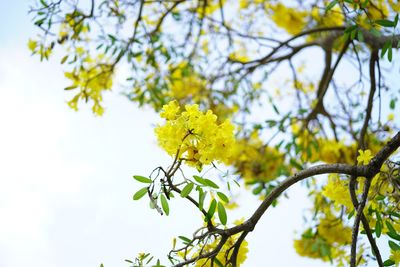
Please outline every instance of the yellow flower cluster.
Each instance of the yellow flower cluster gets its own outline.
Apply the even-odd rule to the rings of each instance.
[[[315,244],[315,239],[313,238],[301,238],[303,239],[298,239],[294,240],[294,247],[296,251],[300,256],[312,258],[320,258],[320,254],[318,250],[319,249],[313,249],[313,245]]]
[[[318,233],[331,244],[335,243],[339,245],[344,245],[349,244],[351,243],[351,239],[352,229],[349,227],[344,226],[342,220],[329,216],[331,217],[326,217],[321,219],[319,224],[317,228],[318,229]]]
[[[193,2],[195,3],[197,8],[196,11],[200,17],[201,19],[204,13],[205,16],[208,16],[212,14],[216,11],[220,9],[221,6],[220,5],[224,6],[226,0],[222,0],[220,3],[220,0],[212,0],[204,2],[206,5],[204,9],[203,4],[201,1],[200,7],[197,2]]]
[[[400,12],[400,1],[396,0],[397,1],[393,0],[388,0],[388,2],[392,10],[397,13]]]
[[[368,29],[372,28],[372,24],[370,23],[374,21],[374,20],[383,19],[387,18],[389,15],[389,10],[387,4],[388,3],[383,3],[386,1],[380,0],[376,1],[369,1],[365,9],[367,13],[367,14],[364,13],[357,18],[357,24],[364,28]],[[392,5],[390,6],[395,9],[396,8],[396,4]]]
[[[359,164],[366,165],[369,163],[373,156],[372,155],[370,150],[368,149],[364,151],[362,150],[357,151],[359,152],[359,156],[357,157],[357,161]]]
[[[163,106],[161,117],[166,119],[166,123],[155,128],[155,132],[157,136],[159,145],[170,155],[175,155],[179,153],[178,158],[185,161],[189,166],[197,167],[199,169],[215,160],[225,162],[231,155],[233,146],[235,142],[234,133],[234,127],[230,121],[226,120],[221,123],[217,123],[217,116],[213,114],[211,110],[204,112],[200,111],[197,104],[185,106],[185,110],[181,112],[181,108],[177,101],[172,101],[168,104]]]
[[[317,22],[318,26],[330,27],[343,25],[344,21],[344,16],[339,6],[336,6],[329,11],[323,14],[319,12],[324,10],[317,7],[314,7],[311,12],[311,16],[313,20]]]
[[[279,176],[279,168],[284,162],[284,155],[273,147],[265,146],[259,138],[256,130],[249,138],[238,140],[235,145],[231,156],[228,163],[237,169],[245,181],[265,181],[265,182],[273,180]]]
[[[32,54],[39,54],[42,61],[43,57],[44,59],[48,59],[51,54],[53,49],[53,45],[46,46],[43,44],[39,44],[39,42],[31,39],[30,38],[27,45]]]
[[[391,254],[389,258],[393,261],[395,262],[396,266],[396,267],[400,265],[400,250],[391,250]]]
[[[294,241],[294,247],[296,251],[300,256],[312,258],[316,259],[316,258],[320,259],[324,261],[328,261],[332,258],[335,262],[335,266],[341,267],[344,266],[348,266],[349,258],[345,250],[338,246],[333,246],[325,241],[317,235],[317,236],[309,238],[304,238],[298,239]],[[329,249],[330,257],[328,255],[324,255],[322,251],[322,246],[325,246],[325,249]],[[360,251],[363,251],[362,246]],[[357,254],[362,255],[362,252]]]
[[[282,28],[290,34],[296,34],[302,31],[306,25],[306,21],[305,19],[308,13],[305,11],[300,11],[294,8],[288,7],[281,3],[275,5],[271,5],[267,6],[272,12],[271,18],[277,26]]]
[[[227,262],[226,259],[230,259],[229,258],[234,250],[229,248],[235,245],[236,242],[239,235],[235,235],[230,237],[222,247],[219,253],[217,254],[216,259],[225,267]],[[248,243],[245,239],[241,245],[237,255],[237,266],[239,266],[246,260],[248,251]],[[195,266],[197,267],[218,266],[217,264],[212,264],[210,259],[201,259],[197,261]],[[215,240],[213,243],[205,245],[202,253],[206,253],[213,250],[218,243],[219,240]]]
[[[350,196],[348,186],[348,182],[339,178],[341,177],[337,174],[330,174],[328,177],[328,181],[327,185],[323,188],[322,194],[326,197],[333,201],[337,204],[346,206],[349,210],[353,210],[353,205]]]
[[[354,164],[354,160],[356,156],[357,143],[347,145],[342,141],[337,141],[333,139],[328,139],[314,136],[317,135],[306,130],[302,130],[300,124],[292,124],[292,131],[296,138],[296,143],[301,149],[301,159],[304,161],[308,161],[313,162],[320,161],[328,163],[343,163]],[[368,136],[368,145],[369,149],[358,153],[361,155],[356,158],[363,161],[366,165],[372,157],[372,153],[377,153],[382,146],[382,142],[377,140],[376,136]]]
[[[109,64],[96,63],[96,60],[87,60],[88,65],[79,69],[76,69],[71,72],[64,72],[65,76],[72,81],[72,84],[65,89],[71,89],[80,88],[80,92],[71,99],[68,104],[72,109],[77,110],[78,108],[78,100],[92,100],[94,103],[92,107],[93,112],[97,115],[102,115],[104,111],[103,107],[101,106],[102,98],[102,92],[105,90],[111,90],[112,84],[113,66]]]
[[[383,19],[387,17],[389,14],[389,10],[386,1],[380,0],[376,1],[369,1],[367,5],[366,9],[368,12],[369,18],[373,20],[379,19]]]
[[[29,40],[27,45],[29,49],[32,53],[34,53],[38,44],[38,42],[34,40],[30,39]]]
[[[229,60],[236,62],[244,63],[249,61],[250,59],[247,55],[246,51],[243,49],[239,49],[241,50],[235,51],[229,54],[228,59],[229,57]]]
[[[233,104],[231,107],[228,103],[224,103],[222,102],[220,103],[210,103],[210,108],[213,112],[213,113],[217,115],[218,119],[218,121],[222,121],[230,117],[239,110],[239,106],[237,104]]]
[[[175,66],[171,66],[170,68],[169,87],[171,96],[176,99],[191,98],[195,98],[199,93],[205,89],[206,83],[198,74],[193,71],[193,70],[186,61],[185,61]]]
[[[300,256],[312,258],[318,258],[324,261],[327,261],[333,259],[336,266],[347,266],[349,259],[345,249],[342,247],[351,243],[351,228],[343,226],[342,221],[333,217],[334,216],[330,215],[322,219],[314,234],[310,229],[305,232],[304,233],[301,238],[294,241],[294,247],[296,251]],[[363,250],[361,246],[360,252]]]

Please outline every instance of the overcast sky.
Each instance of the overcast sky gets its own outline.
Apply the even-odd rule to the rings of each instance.
[[[150,110],[141,110],[118,93],[118,88],[105,97],[106,112],[102,118],[94,117],[89,108],[83,108],[78,112],[69,109],[65,102],[72,96],[62,90],[67,84],[57,58],[48,62],[40,63],[37,57],[31,57],[26,45],[28,39],[36,34],[28,15],[27,1],[7,1],[0,18],[0,198],[0,267],[68,267],[98,267],[102,262],[107,267],[129,266],[123,259],[132,259],[141,251],[151,252],[163,259],[171,247],[173,237],[179,235],[189,235],[202,224],[201,216],[185,202],[176,200],[172,203],[170,217],[161,216],[149,208],[146,201],[132,202],[132,195],[141,186],[132,179],[133,174],[148,175],[154,167],[168,165],[170,158],[157,146],[152,127],[158,120],[158,116]],[[276,209],[271,210],[248,237],[250,252],[245,266],[314,266],[325,266],[322,262],[307,260],[296,255],[292,245],[296,230],[303,230],[302,212],[311,205],[306,199],[306,191],[297,185],[290,192],[290,200],[282,199],[282,204]],[[245,206],[229,214],[230,218],[246,217],[254,211],[259,203],[255,197],[243,192],[241,198]]]

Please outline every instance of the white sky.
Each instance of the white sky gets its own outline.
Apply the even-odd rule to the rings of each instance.
[[[30,56],[26,43],[33,31],[24,1],[7,1],[6,11],[0,18],[0,152],[0,267],[12,267],[29,266],[34,267],[99,266],[102,262],[107,267],[129,266],[123,259],[131,259],[144,250],[162,258],[171,247],[173,237],[179,235],[189,235],[202,224],[200,215],[183,201],[173,201],[170,217],[161,216],[149,209],[146,201],[132,202],[132,195],[141,186],[131,178],[133,174],[149,174],[154,167],[168,165],[169,159],[156,145],[152,126],[157,120],[157,115],[150,111],[139,110],[129,101],[115,92],[106,96],[106,114],[100,118],[95,118],[87,107],[77,113],[68,108],[65,102],[71,96],[61,89],[67,86],[57,59],[41,64],[37,58]],[[276,209],[271,210],[248,237],[250,249],[249,259],[243,266],[300,266],[326,266],[322,263],[301,258],[294,253],[293,244],[295,229],[302,230],[302,212],[308,205],[305,191],[298,186],[291,190],[290,200],[282,200],[282,204]],[[243,207],[228,215],[237,218],[251,214],[257,206],[257,200],[248,194],[242,194]]]

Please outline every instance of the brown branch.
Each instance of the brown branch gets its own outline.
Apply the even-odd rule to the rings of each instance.
[[[372,235],[372,231],[369,225],[369,223],[364,214],[365,213],[361,213],[361,221],[362,223],[368,239],[377,261],[379,267],[384,267],[382,257],[380,253],[380,251],[377,245],[375,240]],[[349,185],[349,189],[352,202],[355,209],[357,209],[359,204],[355,191],[355,181],[356,181],[354,177],[351,177]]]
[[[228,236],[222,236],[220,241],[216,247],[212,251],[205,253],[184,261],[180,263],[173,266],[174,267],[182,267],[203,258],[209,258],[214,256],[218,254],[222,247],[226,242],[228,238]]]
[[[248,233],[247,231],[244,231],[240,236],[237,241],[236,241],[234,245],[234,249],[230,258],[228,262],[230,262],[232,265],[232,267],[236,267],[237,265],[237,256],[239,252],[240,247],[241,245]]]
[[[175,266],[180,267],[194,262],[202,258],[209,258],[218,254],[218,253],[229,237],[238,233],[243,232],[235,244],[234,252],[231,256],[230,262],[235,266],[237,253],[239,252],[240,245],[249,232],[253,231],[256,225],[266,211],[279,196],[290,187],[296,183],[312,176],[323,174],[334,173],[345,174],[357,177],[359,176],[366,177],[366,181],[363,194],[362,201],[357,208],[357,219],[353,228],[353,241],[357,237],[360,220],[363,221],[363,209],[366,203],[371,179],[373,177],[379,172],[380,168],[384,162],[396,149],[400,147],[400,131],[373,157],[373,158],[368,165],[361,166],[345,164],[324,164],[315,166],[298,172],[285,180],[268,195],[248,220],[241,224],[227,229],[213,229],[212,234],[220,235],[221,239],[214,250],[197,256],[176,265]]]
[[[186,0],[179,0],[172,3],[174,3],[171,7],[167,9],[165,13],[163,13],[161,17],[158,20],[158,22],[156,26],[152,32],[151,31],[150,35],[154,34],[159,31],[160,28],[163,22],[168,15],[181,3],[185,1]]]
[[[364,150],[366,149],[365,138],[369,122],[371,118],[373,103],[374,96],[376,89],[375,65],[376,63],[379,59],[378,55],[378,51],[374,50],[375,51],[372,51],[370,60],[369,65],[370,83],[371,85],[368,100],[366,109],[364,122],[360,132],[359,143],[359,148]]]
[[[287,189],[296,183],[309,177],[322,174],[335,173],[351,175],[356,177],[360,176],[369,178],[375,176],[380,170],[380,168],[384,162],[396,149],[400,147],[400,131],[372,158],[372,159],[368,165],[360,166],[356,166],[348,164],[325,164],[319,165],[300,171],[294,175],[286,179],[267,196],[250,218],[241,224],[222,231],[228,235],[232,235],[244,231],[252,231],[259,220],[272,203]]]
[[[351,267],[355,267],[356,266],[357,246],[357,241],[360,222],[361,218],[363,215],[363,211],[367,201],[369,189],[370,189],[371,179],[367,177],[365,179],[362,197],[360,202],[357,208],[357,211],[352,230],[352,235],[351,254],[350,265]]]
[[[196,37],[194,45],[190,54],[188,58],[190,63],[195,54],[202,35],[202,31],[203,29],[206,12],[207,2],[209,0],[202,0],[204,1],[202,7],[200,18],[199,29],[198,33]]]
[[[317,103],[315,107],[307,117],[305,121],[306,125],[319,114],[322,114],[329,118],[331,117],[326,111],[323,104],[323,101],[327,91],[328,91],[329,85],[338,66],[340,62],[347,50],[349,46],[350,42],[348,40],[343,47],[333,67],[331,67],[332,57],[332,44],[325,49],[326,56],[325,57],[325,68],[321,78],[317,92]],[[334,125],[333,120],[330,120],[331,124]]]

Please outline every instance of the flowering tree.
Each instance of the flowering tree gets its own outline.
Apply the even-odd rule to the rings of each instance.
[[[70,107],[75,110],[84,103],[89,103],[95,115],[103,115],[103,92],[111,90],[117,73],[129,73],[122,84],[126,97],[141,106],[152,106],[166,122],[157,126],[155,131],[159,144],[171,157],[171,165],[158,167],[145,176],[133,175],[137,181],[145,185],[133,195],[135,201],[146,197],[159,213],[169,215],[170,198],[185,198],[203,216],[205,224],[190,237],[180,236],[167,256],[173,266],[240,266],[244,261],[248,252],[246,238],[271,206],[279,208],[278,197],[294,184],[304,180],[313,204],[313,215],[309,219],[309,227],[293,241],[298,255],[329,261],[338,266],[357,266],[371,261],[380,266],[400,265],[400,166],[397,149],[400,145],[399,124],[394,116],[399,93],[396,89],[399,74],[394,68],[400,40],[398,25],[400,2],[393,0],[276,1],[248,0],[200,0],[190,1],[110,0],[81,2],[73,0],[39,0],[30,9],[39,34],[28,41],[29,49],[42,60],[49,58],[55,49],[66,55],[60,60],[65,66],[65,75],[71,84],[66,88]],[[232,195],[233,185],[241,183],[261,198],[260,204],[250,217],[237,222],[229,221],[227,210],[238,204]],[[134,266],[162,265],[148,254],[141,254],[130,263]],[[391,253],[388,258],[382,258],[376,239],[386,240]],[[194,175],[187,168],[193,168]]]

